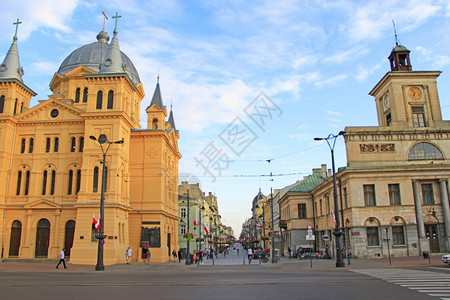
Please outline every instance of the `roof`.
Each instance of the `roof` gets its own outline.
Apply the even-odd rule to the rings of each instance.
[[[304,179],[290,188],[287,192],[304,192],[302,193],[310,192],[324,181],[324,179],[321,172],[314,172],[313,174],[308,176]]]
[[[152,98],[151,102],[149,106],[150,107],[155,104],[160,108],[163,109],[166,107],[163,104],[162,99],[159,82],[158,81]]]
[[[68,55],[59,68],[57,72],[58,73],[63,75],[69,71],[74,69],[79,66],[83,65],[99,73],[100,64],[104,62],[109,46],[107,42],[108,38],[106,32],[102,32],[97,37],[98,41],[90,44],[85,45],[75,50],[70,54]],[[130,77],[135,84],[140,83],[139,75],[135,67],[132,62],[123,52],[119,50],[121,55],[123,65],[125,66],[125,71]]]

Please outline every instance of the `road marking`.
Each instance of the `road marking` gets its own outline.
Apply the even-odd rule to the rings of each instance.
[[[384,280],[389,283],[395,284],[409,289],[435,297],[439,297],[444,300],[450,300],[450,280],[447,274],[442,274],[434,272],[403,269],[389,270],[391,269],[366,269],[364,270],[351,270],[354,272],[367,275]]]

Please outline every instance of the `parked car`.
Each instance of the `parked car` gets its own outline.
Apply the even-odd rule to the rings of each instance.
[[[445,263],[450,264],[450,254],[449,254],[442,256],[442,262]]]

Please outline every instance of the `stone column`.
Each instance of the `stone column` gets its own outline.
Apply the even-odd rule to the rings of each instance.
[[[449,204],[448,191],[447,180],[445,179],[439,179],[441,197],[443,216],[444,216],[445,236],[444,241],[445,249],[446,251],[450,251],[450,211]]]
[[[429,251],[429,243],[427,239],[426,239],[423,219],[420,193],[419,184],[417,180],[413,180],[413,189],[416,215],[417,229],[419,241],[419,248],[420,254],[419,252],[420,255],[422,251]]]

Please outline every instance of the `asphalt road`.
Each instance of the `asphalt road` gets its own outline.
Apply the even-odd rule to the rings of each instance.
[[[7,299],[284,299],[410,299],[433,299],[425,294],[396,285],[374,277],[346,270],[317,271],[313,270],[294,270],[278,265],[264,265],[206,266],[186,269],[174,268],[168,268],[164,270],[150,266],[144,266],[120,272],[88,272],[84,273],[44,272],[0,272],[0,299]]]

